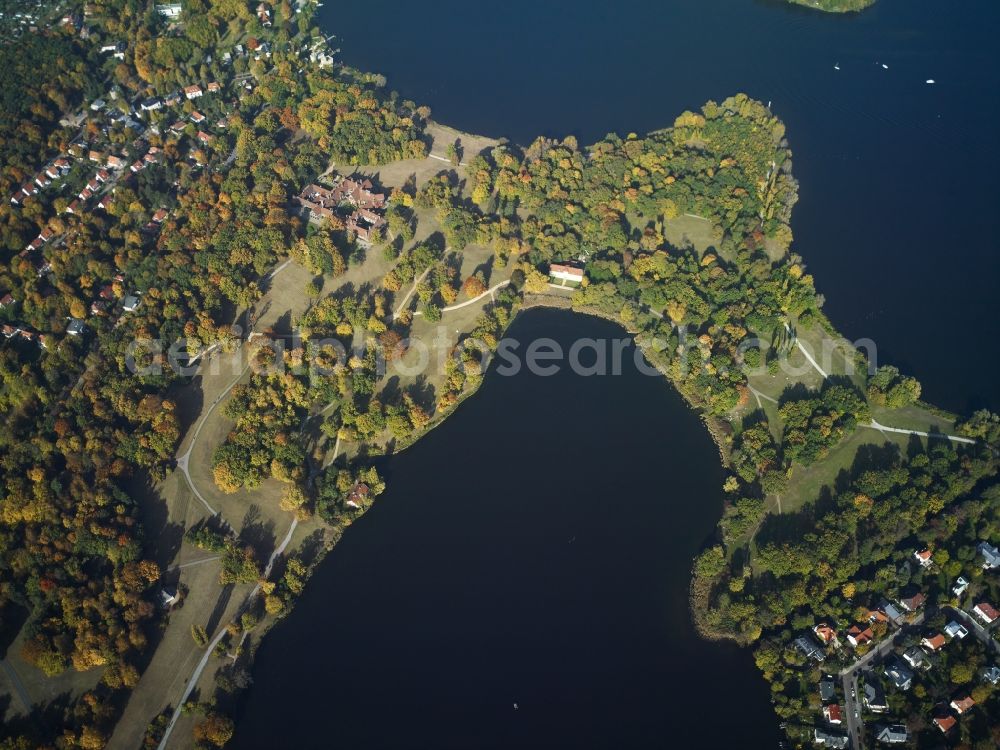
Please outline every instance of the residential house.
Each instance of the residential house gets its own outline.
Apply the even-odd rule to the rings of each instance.
[[[897,689],[903,691],[909,690],[912,685],[913,673],[896,659],[893,659],[885,665],[885,673],[889,678]]]
[[[362,508],[370,493],[370,489],[365,483],[357,483],[348,495],[345,501],[345,505],[357,509]]]
[[[110,178],[110,174],[107,170],[102,168],[96,173],[95,178],[97,181],[102,183],[107,182]]]
[[[977,550],[983,558],[983,568],[988,570],[993,569],[1000,568],[1000,549],[984,541],[977,546]]]
[[[174,106],[180,103],[182,96],[180,91],[175,91],[168,94],[164,97],[164,103],[168,106]]]
[[[819,681],[819,689],[821,701],[826,702],[834,700],[836,695],[835,681],[830,677],[825,677]]]
[[[159,4],[155,5],[156,12],[169,19],[174,19],[180,17],[182,10],[182,5],[179,3],[172,3],[168,4]]]
[[[183,92],[185,96],[188,100],[193,100],[202,96],[203,92],[200,86],[195,84],[195,85],[188,86],[183,88]]]
[[[823,651],[813,639],[806,635],[802,635],[795,639],[794,644],[798,650],[804,654],[808,658],[821,662],[825,659],[825,655]]]
[[[848,631],[847,638],[852,647],[856,648],[864,644],[870,643],[874,636],[872,629],[869,627],[862,628],[858,625],[853,625]]]
[[[972,612],[988,626],[1000,618],[1000,614],[990,603],[982,602],[975,605]]]
[[[960,640],[968,635],[968,630],[961,624],[955,621],[951,621],[944,627],[944,633],[950,638],[957,638]]]
[[[908,729],[904,724],[893,724],[891,725],[877,725],[875,728],[875,736],[877,741],[886,744],[902,744],[908,742],[909,738]]]
[[[140,108],[144,111],[153,111],[161,109],[164,105],[163,99],[154,96],[143,100],[140,104]]]
[[[265,27],[269,27],[272,25],[271,16],[271,10],[262,2],[256,7],[256,14],[261,25]]]
[[[75,318],[69,318],[70,322],[67,326],[66,331],[68,335],[78,336],[83,334],[85,330],[85,325],[82,320]]]
[[[124,159],[115,155],[109,155],[106,162],[106,166],[113,169],[122,169],[127,165]]]
[[[90,150],[88,154],[88,159],[93,162],[103,164],[106,160],[106,155],[102,152],[95,150]]]
[[[813,631],[819,641],[824,645],[836,644],[837,640],[837,633],[835,629],[826,623],[819,623],[813,629]]]
[[[199,130],[197,134],[197,139],[201,142],[206,144],[210,144],[213,140],[213,136],[203,131]]]
[[[959,576],[951,589],[954,596],[961,597],[967,589],[970,583],[964,576]]]
[[[912,667],[916,669],[925,669],[931,667],[922,650],[916,646],[910,646],[903,654],[903,659]]]
[[[966,695],[952,700],[949,705],[958,715],[962,715],[972,709],[976,704],[975,700],[970,696]]]
[[[123,298],[122,305],[124,311],[130,313],[136,311],[139,307],[141,303],[138,297],[134,295],[128,295]]]
[[[75,199],[70,203],[69,203],[65,209],[65,213],[76,214],[79,209],[80,205],[80,199]]]
[[[928,548],[923,550],[914,552],[914,558],[921,567],[926,568],[932,566],[932,552]]]
[[[207,84],[207,93],[217,93],[221,91],[222,87],[220,83],[216,81],[214,81]]]
[[[9,293],[5,293],[0,299],[0,310],[11,308],[16,304],[16,299]]]
[[[823,707],[823,714],[826,720],[831,724],[836,725],[840,725],[843,721],[841,706],[835,703],[834,704],[830,704]]]
[[[957,721],[952,715],[944,715],[933,718],[933,723],[939,728],[942,733],[947,734],[953,729],[957,722]]]
[[[550,264],[549,276],[558,280],[580,283],[584,277],[584,273],[582,269],[560,264]]]
[[[917,592],[911,595],[907,596],[900,599],[899,603],[907,612],[911,613],[915,612],[923,606],[926,602],[926,595],[921,592]]]
[[[191,112],[190,118],[195,124],[199,124],[206,119],[204,115],[197,111]]]
[[[159,601],[161,608],[168,609],[171,607],[179,600],[176,588],[170,587],[162,587],[159,592]]]
[[[1000,683],[1000,667],[994,665],[985,669],[982,674],[982,679],[987,682],[995,686]]]
[[[140,159],[134,162],[130,167],[130,171],[133,173],[137,173],[142,170],[145,166],[144,162]]]
[[[930,653],[935,653],[944,647],[947,641],[944,635],[940,634],[929,637],[921,638],[920,645]]]
[[[879,682],[870,673],[864,676],[862,687],[864,706],[874,713],[883,713],[888,711],[888,707],[884,690]]]
[[[896,626],[901,625],[905,618],[905,613],[902,608],[898,605],[888,601],[882,601],[879,606],[879,611],[884,613],[889,622]]]
[[[0,327],[0,332],[6,339],[10,339],[19,333],[19,329],[12,325],[8,324],[3,324]]]
[[[849,740],[848,736],[835,734],[820,728],[815,728],[814,733],[814,743],[825,747],[842,749],[849,747]]]
[[[95,300],[91,303],[90,310],[91,316],[105,316],[108,310],[108,306],[106,302],[102,300]]]
[[[154,212],[152,217],[152,221],[158,224],[160,224],[167,218],[168,214],[167,209],[161,208]]]

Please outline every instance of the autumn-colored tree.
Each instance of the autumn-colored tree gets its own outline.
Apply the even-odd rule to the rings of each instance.
[[[481,277],[478,275],[474,275],[467,278],[463,285],[463,291],[469,299],[474,298],[479,296],[486,292],[487,288]]]
[[[235,728],[234,722],[228,717],[213,712],[208,714],[204,719],[196,724],[193,730],[195,741],[202,742],[218,747],[222,747],[232,738]]]

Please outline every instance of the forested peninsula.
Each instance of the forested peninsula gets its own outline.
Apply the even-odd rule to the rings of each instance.
[[[874,4],[876,0],[787,0],[795,4],[828,12],[840,13],[855,12],[866,9]]]
[[[373,459],[408,447],[475,393],[507,326],[526,305],[556,305],[611,319],[632,333],[647,357],[702,416],[728,470],[718,535],[692,564],[692,613],[703,634],[752,647],[791,744],[811,747],[818,730],[835,736],[817,686],[828,672],[847,674],[831,700],[848,701],[848,681],[877,644],[905,651],[957,618],[973,635],[937,650],[912,691],[895,691],[884,668],[870,678],[891,695],[885,710],[914,737],[939,737],[938,717],[973,748],[995,743],[999,693],[983,675],[996,648],[994,631],[968,620],[1000,601],[1000,581],[987,563],[1000,538],[1000,493],[995,484],[1000,418],[986,411],[955,417],[921,402],[919,381],[887,363],[873,363],[835,332],[791,232],[797,189],[785,127],[767,107],[741,94],[680,114],[670,127],[645,135],[611,135],[587,147],[568,137],[520,145],[447,129],[424,107],[386,90],[384,78],[340,65],[311,19],[313,7],[221,0],[163,7],[105,0],[39,21],[41,29],[0,48],[9,105],[2,114],[0,322],[4,335],[0,358],[0,606],[11,685],[0,748],[83,748],[226,744],[254,648],[268,627],[292,607],[314,566],[385,488]],[[417,358],[413,340],[429,341],[445,365],[416,375],[392,370]],[[868,707],[862,731],[874,736],[881,720]],[[959,697],[975,707],[949,709]]]

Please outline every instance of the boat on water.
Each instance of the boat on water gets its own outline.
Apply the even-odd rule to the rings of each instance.
[[[840,70],[839,62],[833,66],[835,70]]]
[[[935,80],[933,79],[927,79],[926,82],[926,84],[935,84]]]
[[[882,68],[887,70],[890,67],[886,64],[882,64]]]

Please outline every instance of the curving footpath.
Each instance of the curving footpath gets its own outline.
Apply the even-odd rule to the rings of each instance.
[[[499,283],[488,289],[479,295],[462,303],[457,304],[445,307],[441,309],[441,313],[457,310],[474,304],[487,296],[492,296],[495,291],[508,285],[511,281],[507,280]],[[423,313],[419,311],[415,311],[413,316],[419,316]]]
[[[930,433],[922,431],[897,428],[886,426],[881,424],[873,418],[870,424],[862,425],[863,426],[885,432],[900,434],[912,435],[929,439],[937,438],[965,444],[977,444],[975,439],[941,433]],[[826,380],[829,376],[819,365],[808,350],[804,346],[796,336],[795,341],[796,346],[819,374]],[[786,330],[791,334],[791,330],[786,322]]]

